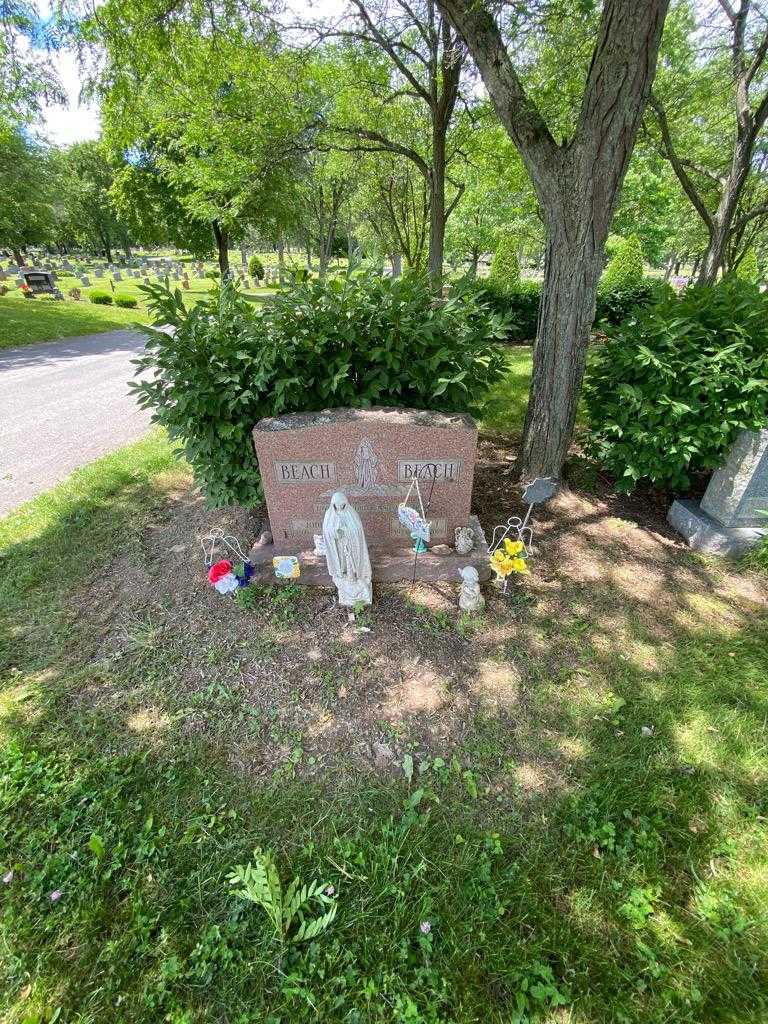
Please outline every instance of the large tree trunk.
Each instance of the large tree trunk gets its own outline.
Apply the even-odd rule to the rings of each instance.
[[[18,267],[22,267],[25,266],[25,260],[20,249],[18,248],[13,248],[12,252],[15,262]]]
[[[395,279],[400,277],[402,273],[402,253],[397,252],[390,255],[390,258],[392,270],[392,277]]]
[[[433,139],[432,162],[430,169],[430,215],[428,273],[434,290],[439,291],[442,285],[445,229],[445,182],[446,148],[445,134],[440,125],[435,124],[433,128]]]
[[[228,252],[229,236],[227,229],[221,226],[218,222],[214,221],[212,227],[216,246],[221,277],[222,281],[228,279],[230,275]]]
[[[579,228],[558,215],[550,214],[545,259],[545,273],[533,357],[533,374],[518,466],[520,475],[528,479],[540,476],[558,477],[571,441],[592,322],[594,318],[597,286],[602,268],[604,239],[596,249],[594,233],[583,225]]]
[[[285,267],[285,245],[284,240],[280,238],[277,244],[278,270],[278,275],[279,285],[282,287],[284,283]]]
[[[574,136],[566,142],[556,142],[539,110],[527,94],[509,55],[499,26],[486,6],[478,0],[439,0],[462,34],[478,66],[498,116],[517,147],[533,181],[547,230],[545,276],[534,350],[534,365],[523,439],[517,469],[519,477],[559,476],[571,438],[606,238],[655,72],[656,59],[669,0],[605,0]]]

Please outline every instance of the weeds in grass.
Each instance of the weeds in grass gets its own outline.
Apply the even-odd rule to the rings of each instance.
[[[309,942],[325,932],[336,917],[337,901],[333,899],[334,887],[325,882],[316,880],[304,885],[296,877],[284,892],[273,856],[270,852],[255,848],[253,855],[253,860],[244,865],[238,865],[229,876],[230,886],[240,886],[233,890],[236,895],[257,905],[266,913],[280,942],[296,943]],[[308,916],[307,911],[316,903],[324,912],[315,916]],[[291,927],[298,921],[298,928],[291,933]]]
[[[5,566],[0,585],[3,744],[0,751],[0,1017],[10,1021],[191,1024],[208,1020],[247,1024],[503,1024],[578,1020],[580,1024],[700,1024],[711,1021],[759,1022],[768,1014],[766,850],[768,831],[765,746],[768,628],[733,602],[722,620],[696,618],[694,600],[711,593],[710,574],[697,591],[685,582],[696,567],[675,557],[680,618],[669,624],[603,582],[562,618],[530,608],[524,624],[508,617],[494,624],[493,658],[519,667],[521,634],[531,641],[518,715],[470,704],[454,747],[441,737],[443,706],[390,717],[375,694],[365,729],[392,738],[400,765],[397,779],[328,758],[332,779],[300,771],[313,758],[311,720],[287,716],[276,701],[259,703],[258,679],[286,673],[282,693],[319,703],[334,684],[331,658],[349,660],[350,644],[329,642],[320,673],[297,643],[293,662],[253,666],[253,680],[237,660],[273,654],[283,637],[317,643],[302,597],[291,589],[256,588],[253,614],[265,618],[266,636],[245,635],[239,615],[196,647],[188,693],[173,652],[189,642],[185,621],[160,616],[153,596],[122,617],[113,657],[99,621],[79,613],[93,573],[114,565],[115,551],[147,558],[142,529],[155,520],[162,491],[152,474],[169,472],[173,455],[156,440],[109,462],[0,529]],[[284,906],[303,901],[303,883],[269,892],[271,911],[232,895],[224,866],[248,863],[255,834],[288,879],[324,879],[342,894],[335,920],[314,938],[292,943],[304,924],[297,910],[284,932]],[[641,612],[662,637],[649,668],[607,621],[594,635],[581,624],[597,618],[598,599],[618,615]],[[274,781],[253,775],[248,752],[276,745],[286,766]],[[407,642],[425,638],[411,611],[383,599]],[[148,734],[134,731],[129,713],[155,703],[165,724]],[[240,718],[260,713],[260,739],[241,744]],[[561,787],[547,786],[543,767],[569,755]],[[308,885],[304,923],[331,911]],[[431,745],[417,729],[424,720],[434,727]],[[629,639],[648,641],[630,620]]]

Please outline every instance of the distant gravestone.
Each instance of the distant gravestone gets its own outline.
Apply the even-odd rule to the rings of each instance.
[[[91,286],[90,285],[90,280],[87,275],[82,275],[80,278],[80,282],[82,286],[87,287]]]
[[[46,269],[40,268],[29,268],[24,271],[22,277],[23,281],[34,294],[53,294],[57,291],[52,273]]]
[[[94,276],[98,279],[103,278],[104,274],[104,271],[100,268],[96,268],[94,271]]]
[[[761,515],[761,510],[768,510],[768,428],[757,432],[742,430],[736,439],[723,465],[714,472],[701,502],[686,500],[674,501],[667,519],[686,539],[691,547],[708,553],[738,555],[752,547],[768,534],[768,517]]]

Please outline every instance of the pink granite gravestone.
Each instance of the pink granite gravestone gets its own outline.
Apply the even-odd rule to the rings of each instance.
[[[477,424],[467,415],[394,408],[352,409],[345,408],[261,419],[253,433],[274,543],[258,560],[263,561],[273,553],[298,554],[305,567],[311,569],[313,563],[306,553],[313,548],[313,535],[321,533],[323,517],[333,493],[342,490],[361,517],[376,576],[393,579],[407,577],[412,559],[413,540],[399,521],[397,510],[416,477],[431,529],[431,545],[453,544],[456,527],[471,525],[479,539],[474,558],[459,559],[463,565],[487,558],[487,547],[479,524],[470,512],[477,439]],[[449,578],[457,567],[446,562],[440,575],[427,574],[427,578]],[[418,495],[413,487],[407,503],[419,510]],[[439,557],[432,554],[420,556],[426,568]]]

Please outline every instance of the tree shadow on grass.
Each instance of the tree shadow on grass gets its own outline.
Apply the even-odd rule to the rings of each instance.
[[[17,594],[32,595],[31,647],[25,646],[22,603],[11,632],[3,861],[17,871],[5,895],[3,923],[10,951],[3,984],[10,1008],[56,1006],[101,1020],[376,1021],[508,1021],[513,1006],[532,1019],[594,1021],[759,1020],[766,996],[765,838],[768,635],[763,591],[754,580],[690,557],[661,535],[613,522],[575,495],[550,511],[530,585],[506,598],[491,594],[487,618],[479,625],[460,620],[444,587],[381,592],[363,633],[349,629],[322,592],[263,591],[248,612],[214,596],[193,559],[195,529],[210,523],[191,494],[160,508],[163,485],[130,476],[50,529],[5,554],[10,569],[32,565]],[[275,850],[284,878],[320,876],[336,889],[340,910],[331,932],[305,949],[279,949],[261,913],[230,895],[225,874],[258,844]],[[47,601],[41,557],[62,572],[55,608]]]

